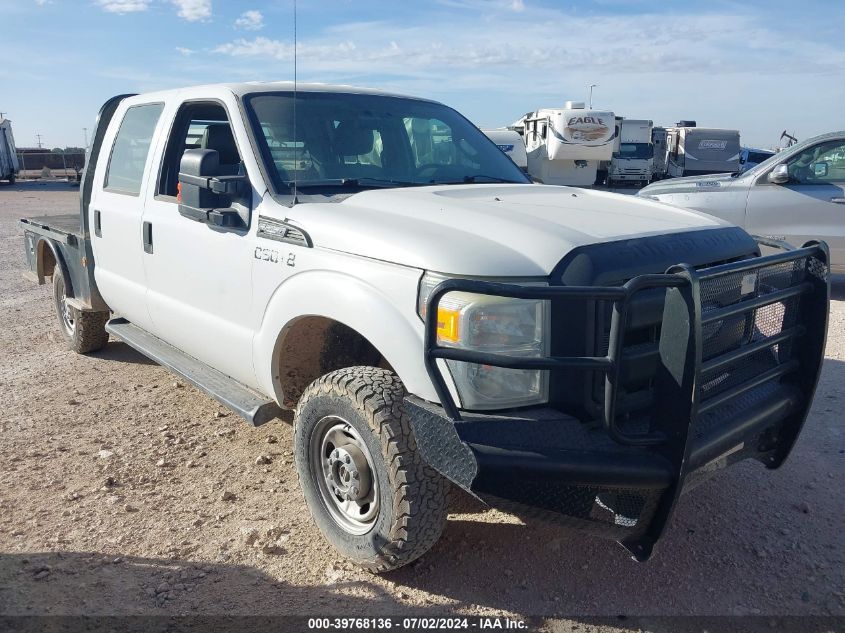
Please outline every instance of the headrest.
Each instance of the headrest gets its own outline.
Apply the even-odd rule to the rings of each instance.
[[[206,127],[201,140],[201,148],[208,149],[217,150],[219,155],[219,163],[222,165],[232,165],[240,163],[240,158],[230,126],[227,124],[211,124]]]
[[[353,121],[346,121],[339,124],[335,131],[334,141],[334,145],[336,153],[341,156],[355,156],[367,154],[372,151],[374,143],[374,134],[373,129],[359,126]]]

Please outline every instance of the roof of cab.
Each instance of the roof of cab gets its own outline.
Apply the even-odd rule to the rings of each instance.
[[[141,94],[133,97],[133,101],[143,101],[153,98],[161,99],[177,94],[194,96],[195,93],[228,91],[240,97],[250,93],[285,92],[293,92],[295,83],[291,81],[278,81],[270,82],[252,81],[250,82],[224,83],[193,86]],[[374,89],[345,85],[335,85],[320,83],[304,83],[298,82],[295,89],[299,92],[324,92],[386,96],[428,101],[434,100]]]

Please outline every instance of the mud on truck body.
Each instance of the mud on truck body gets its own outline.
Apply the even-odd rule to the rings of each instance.
[[[445,524],[449,482],[493,505],[542,517],[619,541],[637,560],[646,560],[665,529],[680,495],[726,465],[750,458],[777,469],[791,451],[810,408],[823,357],[829,297],[827,248],[819,242],[761,257],[758,243],[741,229],[702,214],[609,193],[533,184],[465,118],[439,103],[365,90],[281,83],[209,86],[113,99],[102,108],[82,184],[79,214],[22,220],[30,278],[41,283],[52,277],[60,330],[73,349],[84,354],[102,348],[112,334],[198,386],[254,424],[269,422],[284,408],[294,408],[294,456],[307,506],[323,534],[344,556],[373,571],[390,570],[415,560],[435,544]]]

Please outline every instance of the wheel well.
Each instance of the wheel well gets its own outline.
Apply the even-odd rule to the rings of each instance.
[[[277,346],[277,369],[275,379],[282,395],[282,406],[293,408],[306,387],[319,377],[336,370],[359,365],[379,367],[392,370],[383,355],[362,335],[353,329],[335,320],[319,316],[306,316],[298,319],[285,329]]]
[[[48,245],[45,239],[41,239],[38,243],[36,252],[37,258],[37,273],[41,284],[48,277],[52,277],[57,263],[56,258],[52,250]]]

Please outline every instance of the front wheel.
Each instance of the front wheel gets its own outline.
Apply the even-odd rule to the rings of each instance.
[[[109,316],[109,312],[82,312],[69,305],[66,282],[60,268],[57,263],[53,273],[53,285],[54,303],[59,323],[60,332],[71,349],[77,353],[84,354],[102,349],[107,344],[109,335],[104,328]]]
[[[324,536],[342,555],[370,571],[384,572],[406,565],[427,552],[439,538],[446,521],[448,482],[424,462],[418,452],[403,403],[405,391],[401,381],[390,371],[372,367],[352,367],[330,373],[312,383],[304,392],[297,407],[294,423],[295,459],[301,487],[311,514]]]

